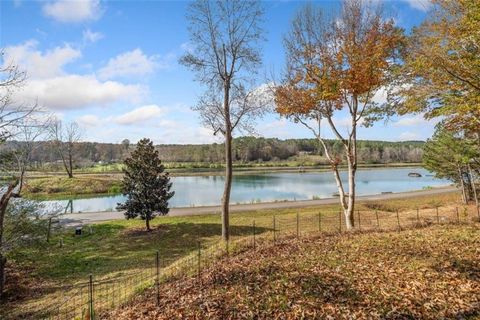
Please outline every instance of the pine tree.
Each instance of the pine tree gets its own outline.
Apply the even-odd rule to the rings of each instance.
[[[153,147],[153,142],[146,138],[138,142],[136,148],[132,153],[130,157],[125,160],[124,177],[122,187],[122,194],[127,197],[125,203],[118,203],[117,210],[125,210],[125,215],[126,219],[132,219],[140,216],[141,219],[146,221],[146,228],[150,232],[150,221],[157,215],[165,215],[169,212],[168,201],[174,194],[170,189],[172,184],[169,177],[168,173],[164,172],[164,168],[158,156],[158,151]]]
[[[478,158],[480,160],[480,153],[474,140],[468,139],[460,134],[450,131],[445,128],[444,121],[437,125],[435,133],[432,138],[428,140],[424,147],[423,162],[425,168],[435,173],[436,178],[445,178],[454,182],[461,188],[463,200],[466,204],[471,199],[476,200],[476,190],[473,172],[479,172]]]

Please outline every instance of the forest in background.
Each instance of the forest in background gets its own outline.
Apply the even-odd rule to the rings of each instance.
[[[323,156],[323,150],[316,139],[290,139],[282,140],[275,138],[241,137],[233,139],[233,155],[235,163],[257,163],[295,160],[299,165],[316,165],[329,164]],[[383,141],[371,141],[363,140],[358,142],[358,155],[360,163],[369,164],[410,163],[421,163],[422,159],[424,142],[420,141],[391,142]],[[127,139],[119,143],[75,142],[73,155],[75,168],[85,168],[100,164],[108,164],[121,163],[134,147]],[[219,164],[224,162],[224,147],[222,143],[212,143],[214,144],[180,145],[157,145],[161,160],[167,163],[202,163]],[[55,169],[56,166],[61,167],[60,157],[54,145],[49,141],[35,142],[36,146],[32,149],[30,169]],[[341,158],[343,146],[338,140],[326,140],[334,154]],[[20,142],[6,142],[1,149],[7,149]]]

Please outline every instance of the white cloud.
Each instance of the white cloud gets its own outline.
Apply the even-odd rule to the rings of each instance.
[[[78,119],[77,117],[77,121],[81,126],[86,127],[96,127],[100,125],[101,123],[101,119],[94,115],[87,115],[89,114],[81,116]]]
[[[87,29],[83,31],[83,41],[86,42],[92,43],[96,42],[104,37],[104,36],[102,33],[98,32],[93,32],[89,29]]]
[[[137,48],[132,51],[123,53],[109,60],[106,66],[99,70],[99,76],[103,79],[107,79],[130,76],[139,76],[149,74],[159,67],[167,67],[160,63],[157,56],[148,56],[143,53],[142,50]]]
[[[416,140],[420,140],[420,137],[418,133],[409,131],[404,131],[406,132],[402,132],[399,136],[399,140],[403,141]]]
[[[281,119],[274,120],[266,123],[262,123],[257,127],[258,133],[262,136],[269,138],[269,137],[274,138],[281,138],[283,139],[291,137],[291,135],[287,127],[289,123],[287,119],[283,118],[279,118]]]
[[[381,105],[387,102],[387,89],[384,87],[382,87],[378,90],[377,90],[371,100],[376,103]]]
[[[200,126],[192,126],[191,124],[174,120],[162,120],[155,126],[157,129],[156,135],[155,143],[162,144],[170,144],[174,143],[181,144],[195,144],[220,142],[223,141],[221,135],[214,136],[213,130]],[[179,130],[181,130],[181,134],[179,134]]]
[[[418,115],[410,116],[406,116],[402,117],[397,121],[392,124],[395,127],[399,127],[418,126],[433,126],[437,124],[440,120],[439,118],[430,119],[426,120],[423,114],[416,114]]]
[[[432,4],[433,3],[429,0],[403,0],[408,3],[409,6],[415,9],[426,12],[427,11],[431,8]]]
[[[37,100],[39,104],[51,110],[76,109],[96,105],[107,105],[119,100],[123,100],[136,101],[143,92],[143,87],[136,85],[126,85],[118,82],[112,81],[101,82],[93,76],[85,75],[66,75],[45,79],[28,81],[25,87],[16,94],[15,98],[21,101],[29,102]]]
[[[88,106],[105,105],[121,100],[136,102],[144,92],[144,88],[138,85],[129,85],[114,81],[99,81],[95,75],[87,75],[69,74],[64,71],[64,66],[76,60],[83,55],[80,51],[67,44],[44,52],[37,49],[38,44],[34,39],[17,46],[13,46],[5,48],[4,64],[15,63],[22,69],[27,71],[28,82],[13,96],[20,103],[28,103],[37,102],[42,106],[52,110],[76,109]]]
[[[7,47],[4,51],[4,60],[5,64],[14,63],[21,66],[22,69],[26,70],[29,78],[47,78],[64,74],[63,70],[63,66],[77,59],[82,55],[80,51],[71,47],[70,45],[66,44],[61,47],[56,47],[43,53],[37,49],[38,42],[34,40],[30,40],[20,45]]]
[[[403,117],[401,118],[397,121],[393,123],[393,126],[397,127],[408,126],[412,126],[423,125],[428,123],[428,121],[424,119],[423,115],[415,115],[417,116],[407,117]]]
[[[45,15],[63,23],[78,23],[84,21],[90,20],[94,20],[98,19],[101,15],[102,11],[100,4],[100,0],[56,0],[45,3],[42,8],[43,12]]]
[[[128,112],[114,118],[114,122],[118,124],[125,125],[129,125],[140,124],[147,121],[154,119],[161,115],[165,113],[165,109],[162,108],[156,105],[146,105],[132,110]]]

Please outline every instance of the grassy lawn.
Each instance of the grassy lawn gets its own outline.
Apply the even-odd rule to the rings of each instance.
[[[176,217],[157,217],[152,222],[153,232],[144,232],[144,220],[118,220],[91,225],[92,234],[87,226],[82,236],[74,236],[72,229],[68,229],[54,235],[49,244],[13,252],[9,257],[10,264],[9,271],[16,275],[7,279],[7,292],[12,298],[10,303],[5,306],[11,310],[24,310],[37,307],[45,302],[45,294],[59,293],[60,287],[87,280],[89,274],[94,274],[96,278],[109,278],[134,272],[139,269],[154,266],[156,250],[160,252],[162,263],[167,265],[196,251],[198,242],[205,248],[220,241],[221,224],[219,215],[211,215]],[[277,232],[294,232],[297,212],[299,216],[300,232],[305,233],[318,230],[317,217],[322,212],[322,231],[337,232],[339,205],[325,205],[325,206],[296,209],[278,209],[235,213],[231,215],[231,227],[232,241],[252,234],[252,224],[255,219],[256,234],[271,237],[273,228],[272,218],[275,214]],[[357,205],[358,210],[368,210],[362,213],[362,226],[365,228],[374,224],[374,210],[379,209],[383,224],[389,216],[388,224],[395,223],[393,212],[399,209],[404,216],[409,209],[409,215],[414,216],[416,208],[420,208],[422,217],[434,217],[436,206],[442,205],[441,214],[451,213],[459,198],[457,192],[427,197],[425,196],[407,199],[391,200],[387,202],[364,202]]]
[[[73,178],[69,178],[65,176],[55,176],[35,178],[31,178],[26,181],[25,188],[23,191],[23,195],[28,198],[33,198],[37,199],[54,197],[58,198],[63,196],[80,195],[107,194],[116,194],[120,192],[121,188],[121,182],[120,178],[112,175],[80,175]]]
[[[200,278],[183,278],[164,284],[160,288],[160,306],[156,306],[155,291],[150,289],[130,303],[105,315],[109,319],[166,319],[179,318],[202,319],[480,319],[480,235],[478,222],[476,225],[439,225],[399,232],[382,232],[335,235],[315,235],[297,240],[293,238],[261,246],[224,259],[203,271]]]

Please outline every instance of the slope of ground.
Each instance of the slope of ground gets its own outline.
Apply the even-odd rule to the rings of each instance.
[[[284,319],[478,319],[480,314],[480,224],[471,225],[440,225],[398,232],[380,232],[309,237],[300,240],[290,239],[271,245],[260,246],[257,250],[248,250],[233,257],[226,258],[203,272],[200,278],[185,278],[160,285],[160,306],[156,307],[156,294],[154,289],[148,290],[128,305],[106,314],[102,318],[119,319]]]

